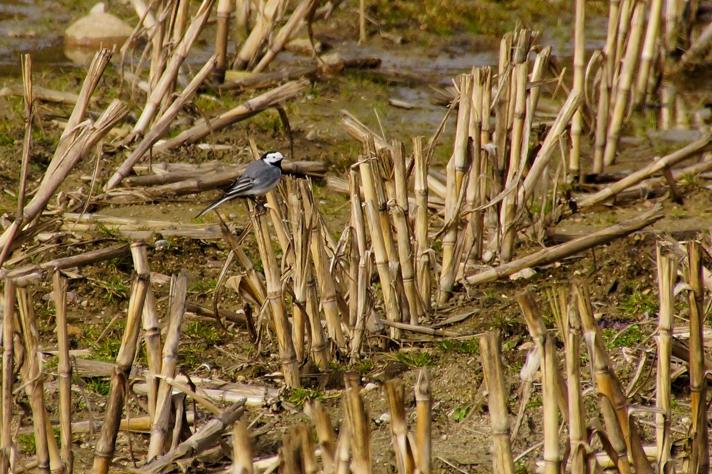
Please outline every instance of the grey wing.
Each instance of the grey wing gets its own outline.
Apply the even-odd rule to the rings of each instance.
[[[256,166],[248,168],[240,179],[251,179],[251,187],[243,193],[246,195],[262,195],[272,190],[278,184],[281,177],[281,172],[280,168],[260,163],[262,166],[258,167]]]

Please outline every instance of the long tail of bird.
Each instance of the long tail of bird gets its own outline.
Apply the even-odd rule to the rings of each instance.
[[[195,217],[196,219],[201,217],[219,206],[225,202],[230,200],[233,197],[229,195],[226,195],[217,200],[212,203],[198,214]]]

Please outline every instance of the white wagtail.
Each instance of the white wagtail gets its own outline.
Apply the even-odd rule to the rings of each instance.
[[[227,189],[223,195],[198,214],[196,218],[200,217],[221,205],[236,198],[252,198],[263,195],[276,187],[280,181],[282,173],[281,164],[284,157],[279,151],[268,151],[261,156],[260,159],[254,161],[247,165],[243,174]]]

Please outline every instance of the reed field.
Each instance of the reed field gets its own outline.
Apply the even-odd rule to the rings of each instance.
[[[712,84],[711,80],[712,3],[696,0],[524,1],[408,0],[133,0],[108,4],[133,29],[113,47],[83,47],[86,65],[69,64],[73,52],[57,50],[57,24],[88,12],[89,3],[51,0],[0,5],[0,33],[26,43],[0,39],[0,353],[0,474],[11,473],[368,473],[709,473],[708,370],[712,369],[710,304],[712,288]],[[279,186],[255,199],[235,199],[200,217],[194,217],[270,149],[285,154]]]

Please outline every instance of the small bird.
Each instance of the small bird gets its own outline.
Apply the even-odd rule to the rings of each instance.
[[[259,159],[252,162],[247,166],[244,172],[225,192],[222,197],[213,202],[195,217],[198,218],[221,205],[236,198],[252,198],[263,195],[276,187],[280,181],[282,173],[281,164],[284,157],[279,151],[267,151]]]

